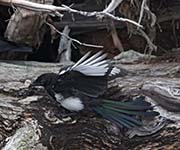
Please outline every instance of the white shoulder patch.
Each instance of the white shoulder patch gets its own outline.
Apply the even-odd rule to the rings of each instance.
[[[79,111],[84,109],[84,106],[80,99],[76,97],[69,97],[65,99],[60,102],[63,107],[71,111]]]

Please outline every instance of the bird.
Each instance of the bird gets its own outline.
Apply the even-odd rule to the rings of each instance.
[[[126,101],[114,100],[107,98],[103,97],[103,95],[107,90],[108,78],[111,76],[115,76],[121,72],[121,69],[114,67],[109,59],[107,59],[107,55],[101,51],[97,52],[99,53],[92,54],[89,52],[84,55],[81,59],[72,65],[69,65],[60,69],[58,73],[45,73],[41,75],[33,82],[32,82],[31,86],[43,86],[46,90],[49,95],[55,100],[64,108],[71,112],[77,113],[85,110],[92,111],[104,118],[116,124],[121,128],[125,128],[130,129],[136,127],[142,126],[143,124],[142,118],[149,117],[154,117],[158,115],[158,112],[154,111],[152,104],[146,101],[144,96],[138,97],[131,101]]]

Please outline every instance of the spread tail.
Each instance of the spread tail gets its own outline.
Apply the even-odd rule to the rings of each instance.
[[[95,112],[99,114],[105,118],[115,123],[119,126],[122,127],[131,128],[143,125],[142,121],[140,120],[144,117],[154,117],[158,115],[159,113],[152,110],[153,108],[153,107],[150,103],[145,101],[143,96],[140,97],[135,99],[134,101],[130,102],[124,102],[108,100],[103,100],[103,102],[101,106],[94,107]]]

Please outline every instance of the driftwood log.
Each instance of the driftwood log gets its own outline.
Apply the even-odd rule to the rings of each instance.
[[[32,80],[33,80],[39,75],[46,72],[57,72],[61,66],[61,64],[42,63],[19,61],[9,61],[0,63],[0,145],[0,149],[5,150],[44,150],[51,149],[55,150],[66,149],[130,149],[140,150],[155,149],[179,149],[180,141],[180,126],[178,123],[179,116],[177,111],[179,111],[178,107],[180,102],[178,98],[178,92],[174,92],[174,96],[167,93],[169,87],[173,88],[177,91],[180,86],[179,73],[180,68],[178,63],[173,63],[163,62],[142,64],[144,63],[118,65],[119,64],[118,56],[115,62],[117,65],[127,69],[127,76],[119,77],[114,80],[109,81],[109,89],[106,95],[113,98],[122,100],[123,97],[141,94],[148,96],[148,99],[155,101],[152,103],[158,103],[161,107],[160,113],[169,119],[174,118],[173,121],[170,121],[163,125],[160,131],[156,132],[153,134],[145,136],[139,131],[134,131],[132,138],[126,137],[126,131],[121,130],[115,125],[95,114],[89,114],[87,111],[70,117],[66,116],[67,112],[49,97],[44,89],[29,89],[28,86]],[[171,103],[172,100],[175,107],[167,106],[167,102]],[[176,113],[166,111],[173,109]]]

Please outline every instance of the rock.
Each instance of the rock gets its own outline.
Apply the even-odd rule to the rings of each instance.
[[[134,63],[141,62],[145,60],[149,60],[150,59],[155,58],[155,56],[151,55],[142,54],[133,50],[127,50],[129,51],[122,52],[118,55],[114,57],[114,61],[117,63],[129,64]]]

